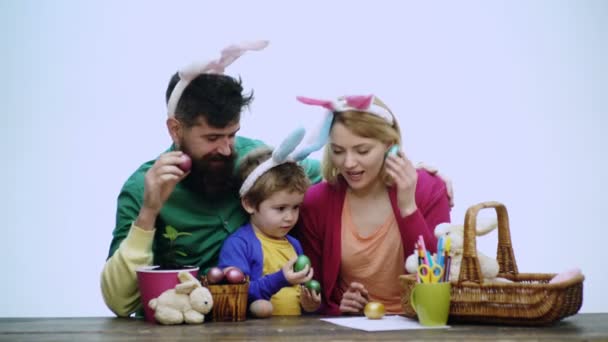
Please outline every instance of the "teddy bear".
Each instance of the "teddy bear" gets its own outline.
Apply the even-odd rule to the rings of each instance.
[[[451,247],[449,253],[451,257],[450,272],[449,277],[450,281],[456,281],[459,277],[464,245],[464,226],[459,224],[445,223],[441,223],[435,227],[434,233],[437,238],[443,236],[444,242],[448,235],[451,241]],[[506,279],[498,278],[499,266],[497,261],[493,258],[491,258],[478,251],[477,252],[478,258],[482,275],[485,281],[506,281]],[[497,221],[495,217],[491,219],[483,222],[478,222],[475,235],[480,236],[485,235],[497,228]],[[417,254],[415,252],[407,258],[405,267],[408,273],[417,273],[418,259]]]
[[[210,291],[199,282],[190,272],[183,271],[178,274],[180,282],[175,288],[164,291],[159,297],[151,299],[148,304],[155,312],[154,316],[157,322],[167,325],[180,324],[184,322],[188,324],[198,324],[204,322],[204,315],[210,312],[213,306],[213,299]]]

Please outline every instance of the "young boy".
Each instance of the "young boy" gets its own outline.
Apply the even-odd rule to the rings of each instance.
[[[250,278],[248,301],[250,305],[250,313],[255,317],[266,317],[270,315],[300,315],[302,309],[306,312],[315,312],[321,304],[321,295],[300,285],[313,278],[313,270],[308,266],[296,273],[293,269],[297,256],[303,254],[301,244],[294,238],[287,235],[297,222],[300,204],[310,183],[303,169],[294,161],[274,162],[271,158],[272,151],[268,148],[260,148],[250,152],[239,165],[237,172],[241,179],[246,179],[241,190],[241,202],[243,207],[250,215],[250,222],[240,228],[225,241],[219,255],[219,267],[237,266]]]

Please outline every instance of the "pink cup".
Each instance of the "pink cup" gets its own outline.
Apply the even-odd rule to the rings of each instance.
[[[139,290],[140,292],[142,304],[144,308],[144,316],[145,320],[152,323],[156,323],[154,316],[154,310],[151,309],[148,304],[150,300],[159,296],[166,290],[174,288],[180,282],[178,278],[178,273],[184,271],[190,272],[194,277],[198,279],[198,273],[199,267],[192,267],[179,270],[157,270],[158,266],[144,266],[136,269]]]

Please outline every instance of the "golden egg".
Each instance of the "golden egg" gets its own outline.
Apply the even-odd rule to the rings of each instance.
[[[368,302],[364,308],[364,312],[365,316],[369,319],[381,319],[385,314],[385,308],[383,304],[378,302]]]

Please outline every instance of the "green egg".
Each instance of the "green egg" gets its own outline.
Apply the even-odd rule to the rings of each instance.
[[[304,269],[307,264],[310,268],[311,266],[312,268],[310,259],[305,255],[299,255],[294,265],[294,271],[297,272],[298,272]]]
[[[319,293],[321,292],[321,287],[319,282],[313,279],[311,279],[305,283],[305,287],[314,292]]]
[[[397,155],[399,151],[399,145],[394,145],[390,147],[387,153],[387,156],[393,155]]]

